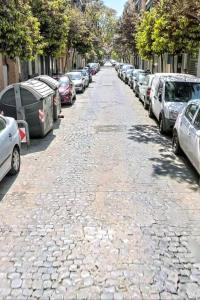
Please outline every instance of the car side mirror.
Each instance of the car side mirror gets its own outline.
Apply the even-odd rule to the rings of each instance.
[[[158,98],[159,102],[162,102],[162,93],[161,92],[158,94]]]

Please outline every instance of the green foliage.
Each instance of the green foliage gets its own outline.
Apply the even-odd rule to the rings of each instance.
[[[145,59],[151,59],[154,53],[152,48],[154,40],[153,41],[152,34],[152,29],[154,28],[156,20],[156,10],[154,9],[149,10],[151,11],[145,12],[144,12],[139,22],[136,27],[136,36],[135,34],[136,47],[140,56]]]
[[[137,33],[135,38],[138,51],[142,58],[149,59],[155,54],[160,55],[167,53],[174,55],[184,53],[195,53],[200,44],[200,21],[199,17],[200,7],[199,1],[193,0],[190,1],[186,0],[181,1],[179,0],[174,1],[172,0],[160,0],[155,7],[150,10],[150,11],[143,14],[139,23],[136,29]],[[194,3],[192,8],[190,2]],[[187,11],[190,7],[192,11]]]
[[[17,0],[19,1],[11,0],[0,0],[0,53],[4,54],[11,58],[15,58],[17,56],[28,59],[32,59],[37,53],[41,53],[42,48],[43,44],[40,34],[39,27],[39,23],[37,18],[33,17],[30,7],[25,0]]]
[[[129,58],[136,50],[136,46],[134,37],[136,25],[138,21],[138,16],[136,12],[135,11],[134,4],[129,1],[125,4],[123,14],[122,16],[118,21],[116,29],[116,34],[114,40],[114,50],[118,55],[119,57],[124,59],[125,60],[129,60]]]
[[[31,0],[32,11],[34,16],[37,17],[40,23],[40,31],[45,43],[45,48],[44,50],[45,54],[50,55],[56,57],[64,53],[66,44],[66,40],[69,28],[68,6],[66,5],[66,1],[62,0]]]

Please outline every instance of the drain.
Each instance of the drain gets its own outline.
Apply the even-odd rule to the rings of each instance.
[[[99,126],[95,126],[96,133],[117,133],[122,132],[126,130],[126,126],[122,125],[97,125]]]

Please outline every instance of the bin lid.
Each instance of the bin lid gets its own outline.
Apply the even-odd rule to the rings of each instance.
[[[48,85],[43,82],[34,79],[30,79],[30,80],[20,83],[20,85],[21,87],[26,89],[30,91],[30,92],[34,94],[37,100],[40,100],[49,96],[50,95],[54,94],[54,92]]]
[[[36,77],[33,79],[40,80],[42,82],[46,83],[48,86],[54,90],[58,89],[59,85],[58,81],[47,75],[40,75]]]

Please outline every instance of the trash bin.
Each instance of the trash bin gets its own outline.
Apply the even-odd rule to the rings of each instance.
[[[54,91],[50,88],[46,84],[42,82],[37,80],[32,79],[27,81],[11,85],[4,89],[0,94],[0,111],[3,111],[4,115],[12,117],[18,120],[24,120],[29,124],[29,129],[30,137],[44,137],[53,127],[53,99]]]
[[[40,80],[42,82],[43,82],[49,86],[50,88],[54,90],[53,105],[53,116],[54,120],[57,120],[59,115],[61,111],[61,101],[58,89],[59,88],[59,84],[58,81],[49,76],[45,75],[41,75],[36,77],[33,79]]]

